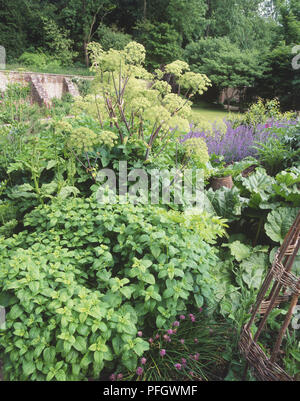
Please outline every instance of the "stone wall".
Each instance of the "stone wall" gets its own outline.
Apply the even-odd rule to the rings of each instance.
[[[51,99],[56,98],[61,98],[64,93],[69,93],[73,96],[79,96],[79,92],[77,86],[72,81],[73,76],[67,76],[56,74],[47,74],[27,72],[0,71],[0,91],[5,91],[8,84],[11,83],[31,84],[32,92],[32,99],[40,105],[44,104],[48,106],[51,105]],[[94,79],[91,77],[79,77],[82,79]]]

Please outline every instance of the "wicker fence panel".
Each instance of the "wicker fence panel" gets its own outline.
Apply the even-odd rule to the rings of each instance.
[[[276,254],[272,265],[259,291],[255,305],[251,309],[251,318],[245,326],[242,331],[239,344],[240,350],[244,356],[247,362],[246,370],[251,367],[256,378],[263,381],[294,381],[294,378],[289,375],[281,368],[277,362],[278,356],[284,335],[286,332],[293,316],[293,311],[297,304],[300,294],[300,278],[291,272],[295,259],[300,247],[300,210],[297,217],[286,236],[283,243]],[[278,334],[270,358],[266,355],[258,343],[259,338],[268,320],[268,318],[272,310],[284,302],[289,302],[289,308]],[[253,338],[251,333],[251,326],[258,318],[258,328]]]

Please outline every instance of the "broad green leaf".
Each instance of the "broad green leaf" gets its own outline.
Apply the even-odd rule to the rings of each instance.
[[[217,216],[223,217],[231,221],[236,220],[241,214],[243,207],[246,206],[247,201],[240,196],[239,190],[235,186],[231,189],[224,187],[214,191],[210,188],[207,192],[207,196],[211,203]]]
[[[194,296],[196,303],[197,307],[199,307],[199,308],[203,306],[204,302],[204,301],[203,297],[199,294],[194,294]]]
[[[27,377],[31,375],[35,370],[35,365],[33,361],[28,361],[24,360],[22,364],[22,366],[24,373]]]
[[[240,264],[241,272],[242,272],[241,276],[243,280],[247,285],[251,289],[259,289],[260,285],[261,285],[263,280],[269,264],[268,261],[269,258],[267,254],[260,252],[258,253],[253,253],[249,258],[245,260]]]
[[[266,233],[273,241],[277,242],[282,243],[291,226],[292,226],[300,209],[299,208],[283,207],[269,213],[267,217],[267,221],[265,225],[265,229]]]
[[[99,351],[95,351],[94,354],[94,359],[96,363],[100,365],[103,361],[103,352]]]
[[[82,353],[84,353],[86,351],[87,345],[86,339],[80,336],[77,336],[74,344],[73,345],[74,348],[78,351]]]
[[[47,364],[49,365],[53,363],[55,359],[56,352],[54,347],[47,347],[43,352],[43,356],[46,363]]]
[[[66,381],[66,376],[65,372],[61,369],[57,371],[55,375],[55,376],[58,381]]]
[[[234,241],[234,242],[227,244],[225,244],[222,246],[226,246],[230,249],[231,253],[235,258],[238,262],[239,262],[249,257],[251,253],[251,249],[249,246],[245,245],[239,241]]]

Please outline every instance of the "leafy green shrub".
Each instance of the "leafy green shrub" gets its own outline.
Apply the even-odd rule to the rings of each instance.
[[[43,24],[45,44],[48,49],[48,53],[63,66],[69,66],[78,53],[72,50],[73,44],[73,40],[69,38],[69,32],[65,30],[60,28],[54,20],[48,17],[42,17]]]
[[[79,92],[82,97],[84,97],[90,94],[92,87],[92,81],[90,80],[74,77],[73,79],[72,77],[72,82],[73,82],[77,85]]]
[[[24,65],[30,67],[35,67],[40,69],[44,69],[47,65],[48,61],[48,57],[45,53],[39,52],[31,52],[25,51],[19,58],[19,62],[20,62]]]
[[[286,126],[276,126],[276,125],[269,129],[271,134],[267,140],[264,143],[260,142],[256,142],[256,146],[252,146],[256,150],[260,161],[270,175],[275,175],[284,169],[294,166],[300,165],[300,146],[299,133],[300,129],[299,124],[293,121],[293,124]]]
[[[169,63],[178,58],[181,58],[183,53],[182,44],[182,35],[174,29],[171,25],[167,23],[145,21],[141,21],[136,24],[137,37],[138,41],[144,45],[148,54],[146,61],[147,65],[154,70],[154,69],[159,67],[163,64]]]
[[[43,109],[39,108],[39,106],[35,104],[31,104],[30,97],[30,86],[28,85],[24,86],[24,85],[17,83],[7,85],[6,91],[2,94],[1,98],[0,107],[0,123],[7,124],[13,124],[14,126],[18,126],[18,123],[36,122],[37,119],[43,115]],[[3,128],[2,128],[2,133],[7,131]]]
[[[97,378],[104,367],[113,368],[118,362],[130,370],[136,369],[137,360],[150,345],[136,335],[138,331],[165,327],[179,313],[193,307],[214,304],[214,293],[219,281],[210,272],[218,259],[215,251],[204,239],[211,241],[224,232],[219,219],[206,215],[188,219],[180,213],[148,206],[126,204],[100,205],[92,199],[73,199],[68,201],[57,201],[50,205],[40,206],[25,217],[24,225],[29,230],[7,239],[1,238],[1,262],[0,282],[1,304],[7,307],[7,328],[0,340],[5,354],[5,376],[11,380],[48,380],[83,379],[90,376]]]
[[[99,42],[104,50],[107,51],[111,48],[117,50],[122,50],[128,43],[132,41],[132,40],[131,36],[120,31],[118,31],[116,27],[109,27],[103,24],[101,24],[97,30],[96,34],[99,38]]]
[[[246,125],[251,127],[255,127],[260,124],[264,124],[270,121],[288,121],[295,118],[295,113],[289,112],[282,113],[280,109],[280,104],[278,99],[267,100],[265,101],[262,99],[258,99],[258,101],[252,104],[247,112],[242,115],[238,114],[230,114],[228,120],[232,123],[234,128],[235,128],[241,125]]]

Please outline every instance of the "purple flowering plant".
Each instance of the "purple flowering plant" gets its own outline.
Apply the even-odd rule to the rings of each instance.
[[[181,139],[182,143],[191,138],[203,138],[206,142],[209,154],[212,155],[223,156],[224,162],[228,164],[242,160],[248,157],[258,157],[258,153],[255,147],[256,142],[265,143],[270,137],[276,137],[276,131],[280,128],[285,128],[291,126],[296,125],[298,121],[278,121],[272,120],[267,123],[254,126],[241,125],[236,127],[229,121],[224,121],[226,127],[225,132],[215,124],[213,127],[213,132],[202,131],[200,132],[194,131],[193,124],[190,125],[191,131]]]
[[[220,375],[227,363],[222,356],[228,342],[231,331],[224,325],[215,322],[208,318],[206,308],[198,308],[196,312],[190,313],[186,313],[185,319],[178,317],[170,326],[153,333],[149,339],[150,349],[144,353],[143,357],[139,361],[139,365],[133,372],[121,372],[121,376],[116,374],[112,375],[110,380],[117,380],[122,377],[122,380],[152,381],[181,380],[199,381],[212,379]]]

